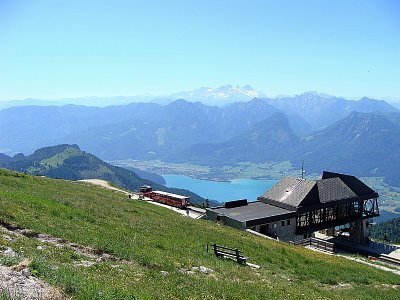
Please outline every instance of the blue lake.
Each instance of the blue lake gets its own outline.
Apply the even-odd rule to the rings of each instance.
[[[205,198],[216,200],[220,202],[242,199],[246,198],[250,201],[254,201],[265,192],[278,182],[277,180],[264,180],[242,179],[236,179],[229,182],[219,182],[196,179],[187,176],[179,175],[162,175],[165,179],[167,187],[173,187],[187,189]]]

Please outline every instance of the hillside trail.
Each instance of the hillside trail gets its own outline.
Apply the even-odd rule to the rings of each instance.
[[[195,208],[193,207],[189,207],[189,210],[185,209],[182,209],[161,203],[153,201],[149,198],[144,197],[143,201],[144,200],[149,203],[169,209],[176,212],[180,214],[194,219],[198,219],[202,217],[205,213],[204,209]],[[128,192],[124,190],[111,186],[107,181],[99,179],[85,179],[83,180],[77,180],[80,182],[84,182],[97,185],[110,190],[118,191],[128,196],[130,195],[130,199],[135,200],[139,200],[139,194],[134,192]]]
[[[97,185],[108,189],[118,191],[124,193],[124,194],[129,195],[130,193],[124,190],[111,186],[107,181],[99,179],[85,179],[83,180],[77,180],[80,182],[85,182]],[[137,198],[139,197],[135,194],[131,194],[132,196],[136,196]]]

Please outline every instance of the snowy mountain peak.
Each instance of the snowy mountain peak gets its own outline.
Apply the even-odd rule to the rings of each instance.
[[[173,94],[166,96],[172,100],[179,99],[184,99],[188,101],[194,102],[199,101],[203,103],[209,105],[224,105],[240,101],[248,101],[256,97],[261,97],[264,95],[262,93],[253,89],[250,85],[240,86],[225,85],[216,88],[204,87],[199,88],[191,91],[186,91]]]

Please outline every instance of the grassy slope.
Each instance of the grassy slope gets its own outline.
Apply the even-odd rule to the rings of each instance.
[[[77,267],[72,264],[82,258],[68,249],[49,246],[43,251],[36,250],[38,242],[30,239],[19,239],[12,245],[0,237],[0,246],[11,246],[33,259],[33,267],[44,280],[61,287],[67,293],[79,299],[132,299],[133,295],[139,299],[285,299],[396,299],[400,298],[399,286],[395,289],[391,285],[400,285],[400,277],[343,259],[264,239],[206,221],[188,219],[169,210],[140,201],[129,201],[120,194],[97,187],[80,183],[28,176],[0,169],[0,221],[9,223],[66,239],[96,248],[132,262],[126,265],[113,262],[102,262],[90,267]],[[234,261],[218,259],[206,251],[206,244],[212,242],[241,249],[249,257],[251,262],[261,265],[261,269],[257,270],[237,265]],[[189,269],[201,265],[216,270],[211,276],[200,273],[188,276],[180,272],[181,268]],[[333,287],[343,283],[350,284],[343,287]],[[169,271],[165,277],[159,271]]]
[[[19,155],[13,158],[0,156],[0,167],[21,172],[27,172],[33,175],[42,175],[53,178],[61,178],[69,180],[89,179],[94,178],[102,179],[113,183],[131,191],[137,191],[143,185],[150,185],[156,190],[162,190],[173,193],[189,196],[191,204],[200,206],[207,200],[192,192],[187,190],[167,187],[139,177],[136,173],[122,168],[111,165],[101,160],[92,154],[81,151],[77,145],[71,145],[63,144],[54,146],[42,148],[37,150],[32,154],[28,156]],[[212,200],[210,203],[215,204]]]
[[[77,149],[72,147],[68,147],[63,151],[54,155],[49,158],[41,160],[41,164],[45,169],[47,171],[53,168],[56,168],[63,165],[64,161],[72,156],[74,156],[81,155],[81,151]],[[28,169],[28,172],[33,172],[40,171],[40,169],[38,168],[32,167]]]

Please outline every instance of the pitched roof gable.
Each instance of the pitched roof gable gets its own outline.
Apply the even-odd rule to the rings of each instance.
[[[312,205],[318,205],[331,203],[341,201],[348,201],[353,198],[370,199],[378,196],[378,194],[354,176],[324,171],[322,179],[316,180],[301,179],[288,176],[284,178],[269,190],[257,199],[268,204],[274,205],[283,208],[295,210],[300,207],[306,207]]]
[[[357,196],[363,196],[370,195],[376,193],[376,192],[365,184],[360,180],[354,176],[331,172],[325,171],[323,173],[322,179],[334,178],[337,177],[341,179]]]
[[[300,205],[317,182],[313,181],[314,180],[299,179],[287,176],[285,177],[268,191],[262,195],[259,199],[261,201],[279,206],[286,208],[290,207],[293,208],[300,206]]]
[[[337,178],[331,178],[318,180],[317,183],[319,198],[319,203],[326,203],[339,200],[357,197],[357,196],[340,178],[336,177]]]

